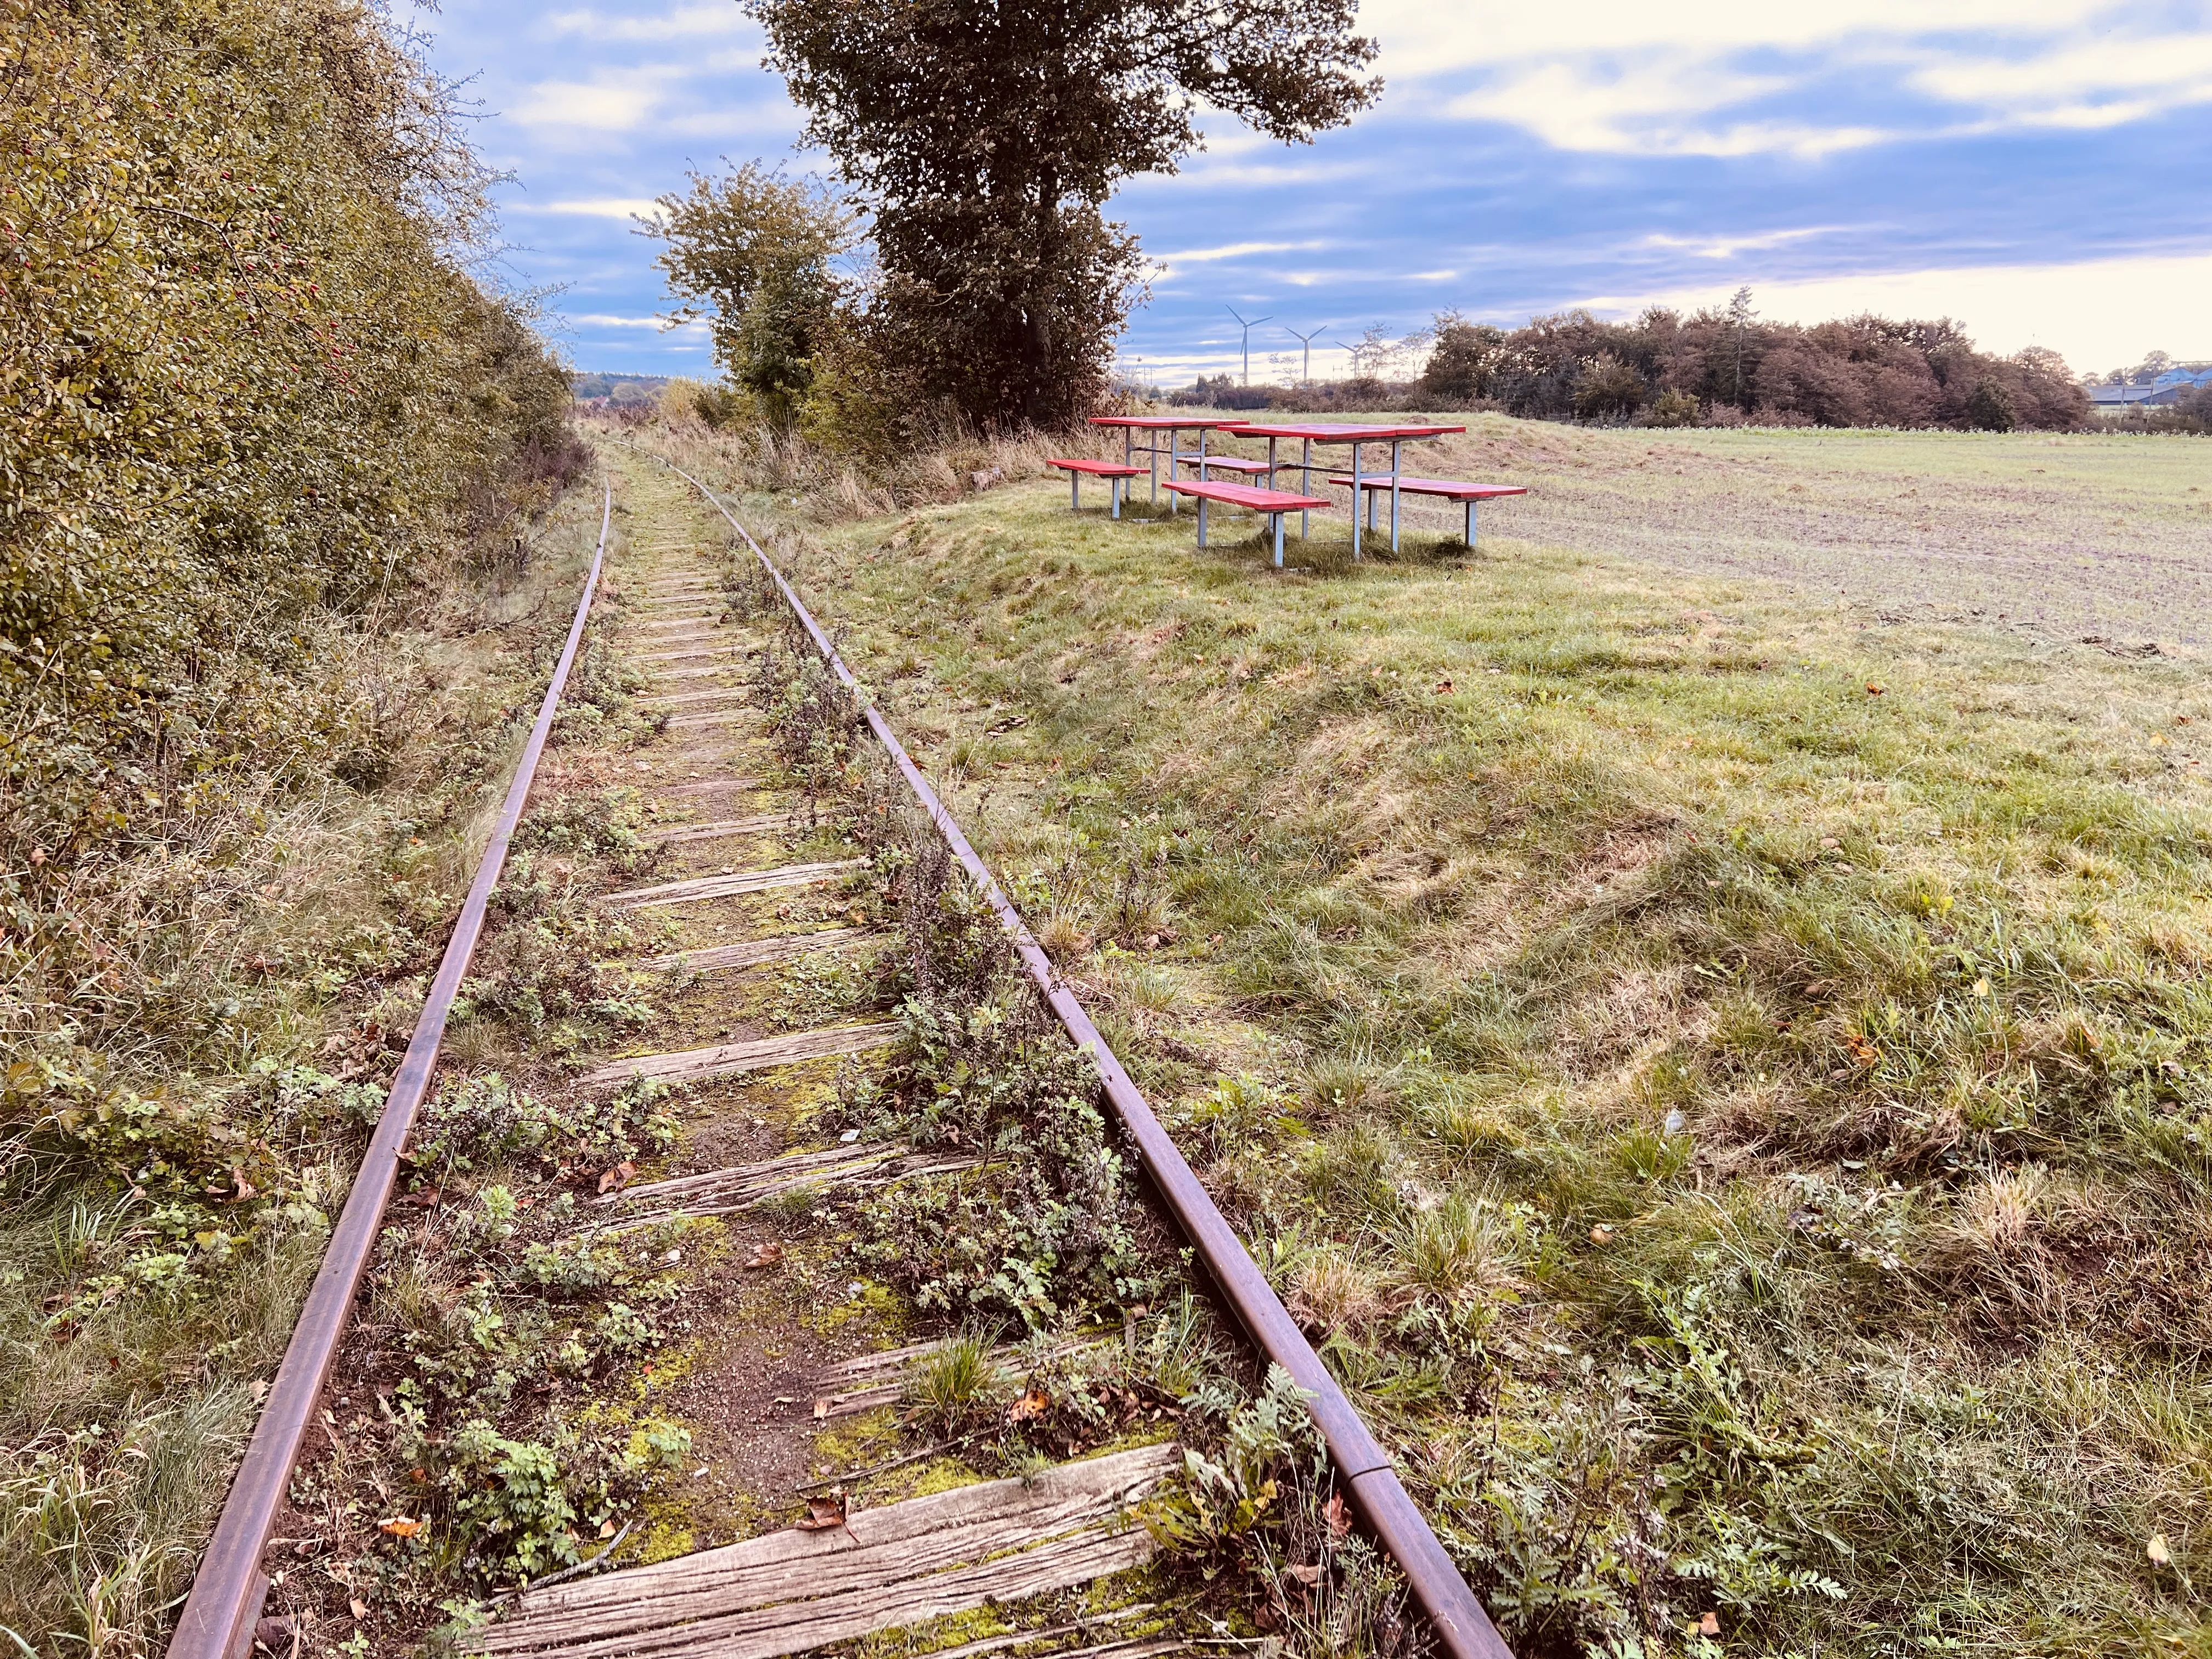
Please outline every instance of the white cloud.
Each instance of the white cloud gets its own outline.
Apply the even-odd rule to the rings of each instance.
[[[1845,226],[1818,226],[1736,236],[1683,237],[1655,233],[1642,239],[1641,246],[1688,252],[1698,258],[1725,259],[1746,251],[1762,251],[1788,245],[1796,241],[1835,234],[1852,228]]]
[[[651,41],[720,36],[753,31],[753,25],[731,0],[707,0],[706,3],[683,4],[652,17],[610,16],[587,7],[554,13],[544,20],[544,31],[555,36],[572,36],[598,41]]]
[[[1444,8],[1427,0],[1365,0],[1360,22],[1382,43],[1384,74],[1401,79],[1536,59],[1578,59],[1598,54],[1628,56],[1662,52],[1705,58],[1760,50],[1805,52],[1866,38],[1920,39],[1939,34],[1979,34],[1996,38],[2030,39],[2086,28],[2095,21],[2124,15],[2119,0],[1819,0],[1819,3],[1777,4],[1771,0],[1698,0],[1698,3],[1654,6],[1646,0],[1550,0],[1540,6],[1493,0]]]
[[[574,216],[605,218],[627,222],[635,216],[652,214],[657,208],[657,202],[647,198],[605,198],[552,202],[541,206],[526,203],[510,204],[510,210],[531,211]]]
[[[664,318],[655,316],[633,317],[609,314],[586,313],[568,316],[565,319],[572,326],[647,330],[679,336],[707,333],[707,325],[703,321],[696,320],[672,325]]]
[[[1759,284],[1753,296],[1761,315],[1775,321],[1811,323],[1869,311],[1895,318],[1954,317],[1984,349],[2008,353],[2034,344],[2058,350],[2076,371],[2101,370],[2140,361],[2151,349],[2166,349],[2182,358],[2212,358],[2212,314],[2203,297],[2212,291],[2212,253],[2132,256],[2071,263],[1927,269]],[[1578,302],[1601,314],[1629,315],[1653,303],[1687,309],[1725,306],[1733,283],[1638,295],[1594,296]]]
[[[550,80],[532,84],[509,115],[520,125],[540,131],[565,130],[573,133],[619,133],[635,131],[645,124],[660,100],[671,75],[649,68],[587,82]]]
[[[2008,60],[1947,55],[1913,71],[1910,82],[1934,97],[1984,109],[2013,123],[2076,128],[2108,126],[2141,118],[2175,107],[2212,100],[2212,33],[2132,37],[2068,38],[2030,56]]]
[[[1667,8],[1621,0],[1559,0],[1544,6],[1438,8],[1420,0],[1370,0],[1362,19],[1385,43],[1382,67],[1417,103],[1438,97],[1449,114],[1517,125],[1559,149],[1591,152],[1730,156],[1776,152],[1810,158],[1904,137],[1980,132],[2014,127],[2106,127],[2212,100],[2212,27],[2172,27],[2139,6],[2099,0],[1835,0],[1793,6],[1743,0]],[[1771,104],[1786,94],[1792,101],[1788,118],[1773,116]],[[1917,97],[1919,109],[1897,106],[1899,90]]]
[[[1154,255],[1158,262],[1164,266],[1213,262],[1319,246],[1319,242],[1276,242],[1245,241],[1207,248],[1182,250]]]

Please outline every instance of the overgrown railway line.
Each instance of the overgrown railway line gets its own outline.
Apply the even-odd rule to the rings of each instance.
[[[1051,1012],[1065,1042],[1089,1053],[1117,1141],[1261,1362],[1280,1367],[1302,1391],[1327,1449],[1328,1475],[1310,1492],[1315,1561],[1282,1561],[1291,1589],[1323,1624],[1331,1617],[1332,1556],[1350,1527],[1343,1498],[1400,1571],[1422,1618],[1378,1645],[1500,1659],[1506,1650],[1370,1434],[879,710],[859,706],[857,682],[767,554],[702,485],[634,461],[626,487],[637,519],[674,534],[607,556],[612,488],[577,615],[492,841],[169,1651],[173,1659],[224,1659],[300,1641],[296,1620],[263,1621],[264,1598],[284,1564],[270,1539],[317,1420],[337,1434],[324,1397],[465,977],[604,574],[629,599],[625,656],[651,678],[641,702],[667,717],[635,785],[647,799],[653,878],[597,895],[604,914],[653,919],[665,945],[632,965],[678,988],[694,1039],[565,1062],[557,1088],[574,1097],[717,1085],[665,1170],[609,1170],[579,1209],[586,1252],[605,1238],[672,1237],[728,1278],[774,1264],[828,1220],[831,1201],[986,1177],[1008,1161],[1003,1147],[826,1127],[805,1114],[770,1128],[729,1081],[864,1060],[912,1037],[878,1006],[772,1032],[750,1029],[742,988],[760,970],[836,958],[854,972],[887,971],[882,909],[777,903],[893,871],[909,931],[932,925],[898,855],[841,857],[781,856],[787,840],[823,842],[839,811],[912,815],[916,863],[967,887],[966,923]],[[1152,1560],[1162,1544],[1220,1548],[1222,1492],[1194,1497],[1179,1522],[1151,1514],[1165,1495],[1204,1480],[1185,1462],[1176,1395],[1136,1362],[1140,1307],[1124,1310],[1125,1329],[1067,1333],[992,1351],[961,1334],[817,1364],[800,1391],[766,1397],[765,1370],[746,1396],[755,1436],[799,1454],[821,1478],[790,1485],[782,1510],[716,1548],[662,1537],[620,1559],[638,1516],[599,1529],[613,1541],[498,1602],[461,1645],[488,1656],[715,1655],[771,1659],[999,1609],[1043,1609],[1043,1618],[975,1640],[927,1638],[937,1651],[964,1655],[1005,1648],[1139,1659],[1176,1650],[1237,1651],[1238,1641],[1193,1597],[1073,1605],[1051,1598]],[[975,1445],[988,1378],[1089,1359],[1100,1376],[1085,1400],[1103,1425],[1066,1435],[1061,1455],[993,1480],[975,1468],[886,1502],[866,1482]],[[774,677],[754,669],[763,628],[801,630],[813,660],[783,659],[817,716],[842,703],[859,750],[842,772],[873,780],[837,799],[793,787],[801,770],[763,741]],[[917,1373],[966,1366],[965,1383],[935,1383],[936,1427],[910,1426],[897,1455],[853,1470],[813,1462],[817,1433],[916,1398]],[[757,611],[734,625],[724,550],[684,508],[690,489],[727,520]],[[699,1226],[769,1214],[778,1222],[746,1261],[700,1245]],[[988,1420],[1017,1425],[1048,1410],[1038,1385],[1020,1382]],[[403,1513],[380,1524],[409,1541],[423,1522]],[[1244,1501],[1255,1515],[1279,1499],[1273,1482]],[[928,979],[927,941],[910,940],[917,979]]]

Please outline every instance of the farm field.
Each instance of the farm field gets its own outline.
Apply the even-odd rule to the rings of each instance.
[[[739,501],[907,736],[1357,1397],[1519,1651],[1714,1650],[1782,1653],[2212,1651],[2195,1587],[2212,1574],[2212,1328],[2203,1290],[2212,1273],[2212,700],[2199,649],[2212,611],[2212,523],[2200,447],[2179,441],[1789,432],[1592,433],[1484,418],[1420,471],[1534,482],[1538,495],[1489,510],[1478,554],[1417,534],[1401,559],[1346,562],[1340,518],[1278,575],[1251,534],[1069,514],[1060,483],[1022,478],[954,505],[833,523],[758,494]],[[676,441],[717,482],[709,440]]]
[[[1484,524],[1508,536],[1710,574],[1764,576],[1919,620],[1964,621],[2075,640],[2084,635],[2202,646],[2212,641],[2212,450],[2194,437],[2123,437],[2091,434],[1594,428],[1473,415],[1468,433],[1406,448],[1408,471],[1532,485],[1532,495],[1491,508]],[[1456,526],[1456,510],[1443,503],[1418,502],[1412,522],[1442,532]]]

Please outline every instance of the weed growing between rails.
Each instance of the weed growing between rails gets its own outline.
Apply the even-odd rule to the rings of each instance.
[[[794,640],[787,654],[763,653],[763,701],[783,713],[770,729],[793,775],[839,776],[881,892],[878,906],[901,917],[899,1041],[882,1067],[847,1067],[825,1127],[845,1126],[842,1138],[981,1154],[979,1168],[816,1208],[812,1218],[839,1226],[846,1257],[902,1291],[917,1311],[1002,1334],[1026,1330],[1025,1382],[989,1363],[985,1338],[963,1337],[918,1370],[909,1387],[909,1425],[951,1435],[971,1467],[1018,1469],[1039,1455],[1072,1456],[1126,1440],[1134,1430],[1180,1419],[1188,1475],[1152,1522],[1174,1558],[1171,1576],[1235,1574],[1218,1586],[1257,1628],[1289,1632],[1311,1652],[1418,1651],[1425,1637],[1410,1628],[1397,1571],[1350,1534],[1350,1523],[1302,1400],[1279,1370],[1249,1401],[1200,1304],[1171,1287],[1189,1265],[1157,1217],[1137,1200],[1119,1134],[1108,1127],[1100,1080],[1090,1058],[1073,1049],[1013,960],[1002,930],[880,753],[859,741],[860,707]],[[740,562],[726,584],[733,611],[788,617],[756,562]],[[1102,1355],[1085,1332],[1121,1323],[1127,1340]],[[782,692],[771,683],[777,661],[789,665]]]
[[[1401,1447],[1425,1504],[1518,1645],[1889,1652],[1903,1639],[1987,1652],[2195,1638],[2203,1527],[2201,1288],[2212,1279],[2212,1199],[2194,1143],[2212,1124],[2212,803],[2203,779],[2212,708],[2189,664],[1883,621],[1750,583],[1712,584],[1502,540],[1465,565],[1381,562],[1317,580],[1266,575],[1249,547],[1208,557],[1069,514],[1042,489],[813,536],[808,580],[995,867],[1024,873],[1024,905],[1133,1068],[1348,1388]]]

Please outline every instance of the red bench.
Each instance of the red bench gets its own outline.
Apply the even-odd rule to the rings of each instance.
[[[1080,511],[1079,489],[1081,477],[1087,475],[1110,480],[1112,499],[1111,515],[1115,520],[1120,518],[1122,483],[1140,475],[1143,470],[1129,465],[1079,459],[1051,459],[1046,463],[1048,466],[1066,471],[1071,477],[1071,510]]]
[[[1281,568],[1284,560],[1283,517],[1286,513],[1316,508],[1326,509],[1330,504],[1327,499],[1239,484],[1199,482],[1165,481],[1163,487],[1177,495],[1191,496],[1198,501],[1198,546],[1207,546],[1207,502],[1245,508],[1267,517],[1273,538],[1273,563]]]
[[[1476,543],[1476,505],[1482,501],[1528,493],[1526,487],[1430,479],[1381,474],[1364,476],[1358,483],[1367,491],[1370,527],[1378,495],[1390,494],[1394,487],[1399,493],[1433,496],[1465,503],[1466,511],[1465,541],[1471,549]],[[1351,489],[1354,480],[1349,476],[1330,476],[1327,481],[1333,486]],[[1352,511],[1356,520],[1359,503],[1355,500]]]

